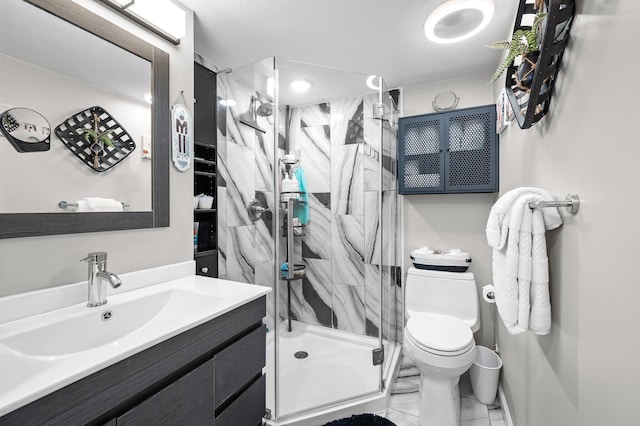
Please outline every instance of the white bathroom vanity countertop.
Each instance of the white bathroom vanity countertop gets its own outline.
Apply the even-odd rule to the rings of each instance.
[[[116,290],[109,289],[108,304],[90,308],[86,306],[86,282],[0,298],[0,416],[10,412],[91,374],[263,296],[270,292],[271,288],[193,275],[194,267],[193,261],[180,264],[120,275],[123,284]],[[103,322],[104,311],[111,311],[111,318]]]

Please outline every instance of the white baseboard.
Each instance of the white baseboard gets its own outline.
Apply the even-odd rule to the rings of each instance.
[[[498,394],[500,402],[501,407],[503,412],[504,420],[506,426],[514,426],[510,411],[507,402],[506,397],[501,384],[499,384],[498,389]]]

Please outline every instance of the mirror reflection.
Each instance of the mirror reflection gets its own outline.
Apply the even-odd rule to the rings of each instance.
[[[3,89],[0,93],[0,114],[6,118],[7,129],[11,127],[10,117],[18,118],[10,111],[22,113],[36,111],[49,126],[40,121],[40,127],[47,127],[49,131],[78,112],[93,106],[99,106],[108,111],[128,132],[138,148],[115,167],[99,174],[84,165],[55,135],[49,135],[49,150],[19,149],[6,136],[13,136],[9,131],[0,140],[0,213],[65,212],[73,209],[60,210],[58,203],[62,200],[73,202],[90,197],[97,197],[117,200],[130,206],[129,211],[151,211],[152,193],[152,162],[148,159],[143,159],[140,147],[151,140],[151,106],[144,98],[151,90],[151,66],[150,62],[21,0],[8,0],[3,3],[3,12],[0,16],[0,67],[3,77]],[[30,139],[22,141],[33,147],[40,144]],[[20,84],[4,84],[12,81]],[[3,119],[2,130],[6,131]]]
[[[50,139],[51,127],[46,118],[37,112],[26,108],[13,108],[6,111],[0,115],[0,130],[3,134],[18,152],[47,151],[50,147]]]

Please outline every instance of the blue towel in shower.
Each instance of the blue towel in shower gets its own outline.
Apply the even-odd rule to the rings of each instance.
[[[310,218],[309,211],[309,206],[307,190],[306,181],[304,171],[301,167],[297,167],[294,173],[295,177],[298,182],[300,190],[303,194],[302,195],[303,203],[296,207],[295,212],[295,216],[299,219],[300,223],[304,225],[308,224]]]

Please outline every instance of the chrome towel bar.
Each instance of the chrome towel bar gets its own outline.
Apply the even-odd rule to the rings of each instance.
[[[578,212],[580,204],[580,200],[578,194],[568,194],[565,198],[565,200],[557,201],[556,200],[550,201],[546,200],[532,201],[529,203],[529,207],[532,208],[561,207],[566,207],[567,211],[572,214],[576,214]]]
[[[77,207],[78,205],[78,203],[71,203],[63,200],[58,203],[58,207],[64,209],[65,209],[68,207]],[[123,208],[127,208],[130,206],[128,205],[123,202],[120,203],[123,205]]]

